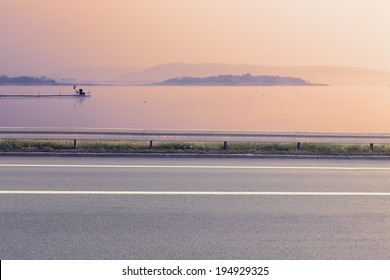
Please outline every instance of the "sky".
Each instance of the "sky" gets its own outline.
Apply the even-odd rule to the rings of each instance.
[[[173,62],[247,64],[274,66],[344,66],[359,67],[390,71],[390,1],[386,0],[11,0],[0,0],[0,26],[1,30],[0,75],[30,74],[41,75],[70,68],[97,67],[114,67],[145,68],[160,64]]]

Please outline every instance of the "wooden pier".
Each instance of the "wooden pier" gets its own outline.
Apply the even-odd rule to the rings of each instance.
[[[80,94],[1,94],[0,92],[0,98],[46,98],[65,97],[72,97],[81,98],[90,97],[90,94],[86,94],[82,95]]]

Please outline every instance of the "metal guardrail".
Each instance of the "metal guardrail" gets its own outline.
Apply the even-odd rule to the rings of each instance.
[[[374,144],[390,144],[390,133],[350,133],[328,132],[292,132],[270,131],[236,131],[214,130],[162,130],[140,129],[105,129],[67,128],[5,128],[0,127],[0,139],[30,139],[73,140],[75,149],[77,140],[116,140],[139,141],[150,141],[150,147],[154,141],[180,141],[215,142],[223,142],[226,150],[228,142],[259,142],[270,143],[274,142],[287,143],[297,143],[297,148],[300,148],[301,143],[333,143],[356,144],[370,144],[370,148],[373,150]]]

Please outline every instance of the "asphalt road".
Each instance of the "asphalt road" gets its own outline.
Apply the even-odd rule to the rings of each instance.
[[[390,160],[350,160],[226,159],[92,158],[0,157],[0,259],[390,259]]]

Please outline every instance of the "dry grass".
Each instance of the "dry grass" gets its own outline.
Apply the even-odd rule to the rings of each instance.
[[[369,145],[357,144],[326,144],[302,143],[299,151],[296,144],[290,143],[228,143],[227,151],[223,149],[223,143],[209,143],[165,142],[153,142],[153,146],[150,148],[150,142],[142,141],[81,141],[77,141],[77,150],[73,149],[73,141],[63,140],[0,140],[0,152],[80,152],[103,153],[196,153],[205,154],[209,153],[250,154],[272,154],[317,155],[390,155],[390,145],[375,145],[374,151],[371,151]]]

